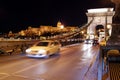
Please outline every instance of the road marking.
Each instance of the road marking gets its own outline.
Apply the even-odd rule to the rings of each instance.
[[[10,74],[5,73],[0,73],[0,80],[1,80],[11,75],[8,75]],[[1,75],[2,75],[2,76],[1,77]]]
[[[11,75],[6,73],[0,73],[0,80],[2,80],[10,76],[22,77],[23,78],[32,80],[36,80],[38,79],[31,77],[33,78],[28,78],[30,77],[20,75],[12,74]],[[44,80],[46,79],[40,78],[38,77],[39,80]],[[1,75],[2,75],[2,76],[1,77]]]
[[[53,60],[54,59],[49,59],[49,60],[42,62],[38,64],[38,63],[30,66],[18,71],[17,71],[12,74],[16,74],[30,69],[35,67],[39,65]]]
[[[45,79],[37,77],[34,78],[34,77],[25,76],[21,75],[15,75],[17,74],[13,75],[13,76],[20,77],[31,80],[38,80],[36,79],[41,80],[45,80]]]

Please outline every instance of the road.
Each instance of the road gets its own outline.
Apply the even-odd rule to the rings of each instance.
[[[59,55],[55,55],[49,56],[51,57],[47,59],[41,58],[40,59],[34,58],[29,58],[24,55],[25,54],[13,55],[8,56],[2,55],[0,55],[0,80],[97,80],[98,73],[97,75],[98,67],[97,69],[98,65],[97,57],[99,50],[99,46],[94,46],[87,44],[79,43],[81,44],[76,44],[64,47],[62,47]]]

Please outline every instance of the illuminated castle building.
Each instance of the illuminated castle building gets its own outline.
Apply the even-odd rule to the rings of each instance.
[[[32,34],[39,35],[39,36],[44,33],[47,32],[65,32],[74,31],[78,29],[78,27],[76,26],[65,26],[59,21],[58,20],[57,25],[56,27],[51,26],[41,25],[41,26],[37,28],[29,26],[28,29],[24,30],[22,30],[18,33],[23,36],[31,33]]]

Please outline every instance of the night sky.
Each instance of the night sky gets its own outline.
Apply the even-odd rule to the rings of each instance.
[[[23,0],[25,1],[19,0],[13,0],[15,1],[10,0],[6,1],[7,0],[1,0],[0,3],[0,32],[4,33],[4,32],[6,33],[10,31],[17,32],[21,30],[26,29],[29,27],[27,26],[38,27],[41,25],[57,26],[56,25],[58,21],[60,21],[66,26],[80,26],[86,23],[87,23],[87,18],[85,13],[87,12],[87,9],[96,8],[113,7],[115,5],[108,0],[67,0],[69,1],[63,0],[29,0]]]

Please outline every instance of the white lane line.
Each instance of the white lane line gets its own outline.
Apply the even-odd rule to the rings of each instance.
[[[53,60],[54,59],[50,59],[46,61],[44,61],[42,62],[38,64],[38,63],[35,64],[25,68],[21,70],[15,72],[11,74],[4,73],[0,73],[0,80],[4,79],[10,76],[16,76],[25,78],[29,78],[28,77],[19,75],[16,74],[22,72],[23,72],[30,69],[35,67],[39,65]],[[39,79],[42,80],[46,80],[44,79]],[[33,80],[34,80],[34,79],[33,78]]]
[[[11,75],[8,75],[10,74],[5,73],[0,73],[0,80],[1,80]],[[1,75],[2,75],[2,76],[1,77]]]
[[[46,80],[39,77],[34,77],[36,78],[27,76],[19,75],[14,75],[12,76],[18,77],[25,78],[23,79],[35,80]]]
[[[44,61],[38,64],[38,63],[35,64],[30,66],[18,71],[17,71],[12,74],[16,74],[30,69],[35,67],[39,65],[53,60],[54,59],[49,59],[51,60]]]

